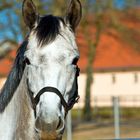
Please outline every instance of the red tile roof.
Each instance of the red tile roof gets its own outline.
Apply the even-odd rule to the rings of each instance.
[[[101,34],[99,43],[96,49],[96,53],[95,60],[92,65],[93,69],[96,71],[111,71],[134,70],[140,70],[140,35],[136,33],[138,32],[140,33],[140,19],[139,22],[134,17],[133,19],[128,17],[123,17],[121,20],[121,24],[126,27],[133,32],[134,33],[130,33],[130,31],[129,32],[130,36],[133,36],[134,40],[133,41],[134,44],[137,40],[137,44],[139,44],[137,47],[139,47],[139,51],[130,43],[128,39],[127,41],[121,38],[120,34],[116,30],[110,29],[105,29],[105,31]],[[77,36],[78,39],[77,40],[78,43],[81,56],[80,58],[79,65],[81,69],[82,72],[85,72],[86,70],[88,59],[88,49],[89,51],[88,44],[86,38],[83,33],[84,33],[83,29],[81,28],[79,28],[79,32],[80,32]],[[92,40],[96,37],[94,36],[95,32],[95,27],[91,26],[89,26],[89,30],[90,34],[89,35],[91,40]],[[135,32],[132,31],[136,30],[135,31]]]
[[[117,39],[112,36],[106,34],[102,34],[101,37],[100,42],[96,50],[96,55],[95,60],[92,65],[95,70],[103,69],[102,70],[116,69],[121,68],[119,69],[128,68],[132,68],[140,67],[140,52],[138,52],[131,46]],[[81,55],[79,63],[79,65],[82,71],[85,71],[87,66],[88,48],[88,46],[85,40],[78,37],[81,39],[78,39],[79,48]]]
[[[2,77],[7,76],[10,71],[11,68],[16,55],[16,50],[12,50],[6,55],[8,56],[6,56],[2,59],[0,61],[0,76]]]

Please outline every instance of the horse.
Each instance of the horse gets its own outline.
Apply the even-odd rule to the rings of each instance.
[[[75,34],[76,29],[81,19],[82,13],[82,8],[81,4],[79,0],[70,0],[66,13],[64,17],[60,17],[52,15],[46,15],[40,16],[37,10],[35,5],[32,0],[24,0],[22,8],[23,18],[25,23],[29,30],[28,34],[19,48],[14,62],[10,72],[4,85],[1,91],[0,98],[0,140],[61,140],[65,129],[65,122],[68,111],[72,109],[73,105],[79,100],[77,78],[79,74],[79,69],[77,63],[79,59],[79,53],[78,48],[76,43]]]

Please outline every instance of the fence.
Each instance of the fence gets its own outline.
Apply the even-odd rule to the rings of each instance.
[[[121,121],[123,117],[122,112],[122,108],[134,108],[132,107],[139,109],[140,112],[140,96],[135,97],[129,96],[126,97],[111,97],[110,100],[111,103],[107,106],[105,107],[110,107],[112,108],[113,106],[112,113],[114,115],[112,115],[114,122],[114,126],[113,124],[114,128],[113,127],[114,131],[114,139],[119,140],[119,139],[124,140],[140,140],[140,138],[126,138],[121,138],[121,134],[123,134],[123,133],[120,128],[122,124],[124,125],[123,123],[125,122]],[[96,110],[100,110],[98,108],[102,107],[102,105],[98,102],[102,102],[100,101],[102,100],[98,101],[98,98],[95,98],[96,103],[95,101],[93,108],[95,112],[99,112]],[[140,122],[140,116],[139,114],[137,120],[129,121],[128,119],[127,123],[132,123],[134,125],[138,125],[137,126],[140,132],[140,123],[137,122],[138,119]],[[70,130],[69,128],[68,135],[70,135],[71,133],[71,136],[67,137],[67,140],[72,140],[72,126]],[[79,117],[78,120],[80,120],[82,118],[80,112],[78,116]],[[132,115],[129,115],[130,112],[128,112],[129,118]],[[99,138],[94,138],[96,139],[89,139],[90,140],[94,140]],[[69,125],[70,123],[69,121],[70,121],[72,120],[69,120],[68,119]],[[140,137],[140,133],[139,132],[139,137]],[[78,139],[73,139],[73,140],[77,140]],[[106,140],[110,140],[108,139],[103,139]],[[133,130],[133,125],[132,127]],[[93,137],[95,136],[90,136]],[[101,137],[100,140],[102,139]],[[84,139],[87,140],[88,140],[88,139]],[[134,135],[133,137],[135,137]],[[100,125],[101,127],[101,124]],[[129,131],[128,132],[129,134]]]

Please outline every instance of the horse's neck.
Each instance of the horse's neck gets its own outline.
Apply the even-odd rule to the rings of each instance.
[[[1,114],[0,115],[0,140],[30,140],[35,139],[34,136],[34,119],[33,112],[30,106],[29,100],[26,93],[27,92],[26,89],[28,88],[23,87],[25,81],[23,78],[18,88],[14,94],[14,95],[8,106],[6,107],[5,111]]]

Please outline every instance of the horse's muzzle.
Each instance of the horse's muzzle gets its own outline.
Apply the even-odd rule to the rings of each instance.
[[[64,129],[64,120],[63,120],[59,117],[56,119],[52,119],[52,120],[45,118],[46,119],[41,119],[44,117],[37,117],[35,123],[35,128],[36,132],[44,136],[45,137],[61,137],[63,133]]]

